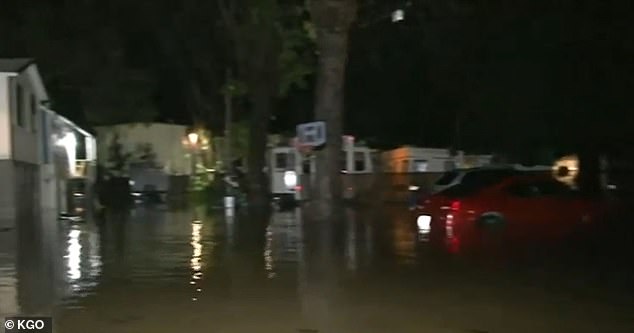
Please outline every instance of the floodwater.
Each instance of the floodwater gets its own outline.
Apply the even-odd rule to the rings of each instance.
[[[19,314],[54,315],[56,332],[72,333],[95,332],[216,332],[223,333],[346,332],[453,332],[634,332],[634,261],[630,245],[634,240],[625,229],[615,232],[620,238],[598,235],[586,243],[566,242],[563,246],[545,248],[536,245],[528,248],[452,253],[429,243],[415,228],[412,215],[403,206],[348,209],[344,222],[330,224],[311,222],[309,213],[298,210],[275,213],[270,221],[244,216],[227,217],[222,214],[205,214],[203,208],[171,213],[161,208],[140,208],[128,213],[111,214],[103,221],[78,224],[45,220],[40,223],[24,223],[17,230],[0,233],[0,316]]]

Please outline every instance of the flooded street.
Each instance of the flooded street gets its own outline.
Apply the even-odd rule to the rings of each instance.
[[[39,223],[0,233],[0,313],[4,316],[15,314],[53,314],[58,332],[308,332],[634,332],[634,311],[632,254],[619,244],[601,246],[597,239],[592,246],[568,245],[560,249],[511,251],[448,253],[427,243],[415,229],[411,214],[405,208],[396,206],[378,209],[365,208],[346,211],[346,220],[333,226],[316,225],[307,220],[301,210],[275,213],[270,222],[239,215],[233,218],[203,213],[204,209],[176,212],[156,208],[109,215],[104,221],[79,224],[60,222],[37,233]]]

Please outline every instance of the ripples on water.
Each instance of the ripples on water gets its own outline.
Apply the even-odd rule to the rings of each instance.
[[[73,306],[86,296],[98,294],[102,285],[119,285],[126,287],[145,288],[153,285],[181,287],[188,284],[194,291],[193,302],[206,286],[204,280],[214,275],[214,271],[226,269],[227,260],[237,260],[227,254],[238,253],[232,247],[236,240],[243,242],[258,238],[245,236],[256,231],[248,225],[249,221],[221,216],[206,216],[192,212],[160,212],[139,210],[128,216],[110,216],[106,222],[98,226],[90,223],[68,226],[64,231],[65,252],[64,256],[65,276],[69,290],[65,299],[66,306]],[[297,211],[277,213],[266,228],[263,247],[259,259],[262,271],[268,279],[276,279],[281,272],[292,272],[302,256],[301,220]],[[241,254],[244,259],[253,258],[241,264],[247,266],[257,262],[257,253]]]
[[[82,303],[87,297],[98,296],[109,291],[130,288],[170,288],[174,290],[193,290],[192,301],[197,301],[204,289],[210,287],[210,279],[232,279],[246,274],[252,281],[260,274],[266,280],[281,280],[288,281],[301,279],[304,259],[304,224],[300,210],[275,213],[261,235],[253,223],[243,217],[208,216],[198,211],[169,212],[162,210],[138,209],[127,214],[111,214],[102,223],[92,222],[77,224],[69,224],[56,221],[58,228],[59,278],[54,280],[59,282],[53,288],[62,290],[58,297],[65,308],[83,307]],[[376,252],[374,243],[378,236],[387,247],[382,248],[397,258],[397,262],[403,265],[412,265],[416,260],[416,236],[406,220],[387,217],[389,226],[379,226],[379,230],[388,231],[375,234],[375,220],[380,219],[385,223],[385,217],[360,215],[349,209],[342,231],[344,264],[341,269],[362,274],[359,270],[372,264]],[[0,293],[2,301],[6,303],[16,293],[18,277],[14,258],[0,252]],[[239,269],[249,269],[252,273],[231,273],[230,277],[222,272],[236,268],[236,264]],[[248,246],[244,252],[244,243],[256,244],[259,236],[263,241],[260,248]],[[12,307],[1,303],[4,308]]]
[[[103,265],[101,256],[99,232],[93,224],[86,224],[84,225],[65,225],[63,234],[65,242],[64,254],[65,280],[67,283],[67,290],[64,294],[64,304],[71,306],[75,304],[78,299],[91,295],[99,283]]]
[[[17,289],[18,282],[17,277],[17,272],[15,268],[15,258],[7,253],[0,253],[0,317],[11,315],[19,312],[17,301],[18,292]]]
[[[437,312],[439,303],[452,310],[442,315],[450,319],[455,317],[454,304],[472,306],[461,313],[470,313],[491,305],[492,299],[507,297],[510,289],[500,288],[500,281],[517,288],[519,284],[517,277],[502,269],[480,276],[470,271],[441,269],[452,263],[441,258],[438,265],[429,262],[427,240],[419,235],[408,214],[399,211],[383,213],[348,210],[346,220],[337,226],[334,256],[315,250],[312,231],[323,226],[302,221],[300,210],[276,213],[266,227],[244,217],[207,216],[197,211],[173,212],[139,209],[128,214],[111,215],[102,223],[68,224],[54,221],[58,231],[43,233],[38,243],[29,238],[7,247],[6,237],[0,239],[0,314],[42,313],[46,302],[56,302],[62,311],[60,322],[67,324],[70,332],[82,332],[98,324],[116,332],[124,324],[143,323],[142,329],[127,331],[161,331],[149,328],[151,323],[177,316],[191,316],[192,327],[205,317],[211,326],[223,320],[225,325],[247,322],[244,318],[270,323],[273,318],[291,318],[295,310],[307,316],[316,313],[339,314],[356,322],[358,318],[388,318],[400,312],[407,314],[392,323],[410,321],[420,332],[420,313],[406,312],[422,308]],[[547,292],[534,300],[536,311],[515,311],[510,314],[542,315],[543,306],[552,303]],[[550,277],[529,276],[532,284],[543,286],[544,281],[555,281],[553,291],[569,284],[570,279],[560,283]],[[476,300],[453,297],[464,292]],[[79,318],[85,319],[81,325],[74,322]],[[346,316],[345,311],[361,309]],[[426,284],[434,286],[433,290],[424,288]],[[342,303],[330,304],[333,298]],[[478,299],[479,295],[493,295]]]

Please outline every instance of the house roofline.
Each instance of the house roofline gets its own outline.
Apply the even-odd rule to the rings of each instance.
[[[4,58],[2,59],[13,60],[22,60],[26,62],[23,65],[19,67],[15,70],[1,71],[3,73],[13,73],[18,74],[23,72],[27,69],[32,65],[36,63],[36,62],[35,58],[30,58],[27,57],[23,58]]]
[[[32,65],[36,63],[35,59],[33,58],[26,58],[27,62],[21,67],[19,68],[17,72],[20,73],[24,71],[30,67]]]

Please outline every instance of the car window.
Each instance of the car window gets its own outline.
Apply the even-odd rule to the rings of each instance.
[[[513,170],[480,170],[478,171],[468,172],[462,179],[461,183],[465,184],[469,184],[472,186],[481,186],[481,187],[494,185],[500,182],[506,178],[517,174],[517,172]]]
[[[458,171],[448,171],[450,172],[446,172],[436,181],[436,185],[445,186],[450,184],[458,177],[459,173]]]
[[[512,170],[479,170],[466,173],[461,182],[460,183],[441,192],[441,194],[452,197],[462,197],[476,194],[486,188],[498,184],[508,177],[512,176],[516,173]]]

